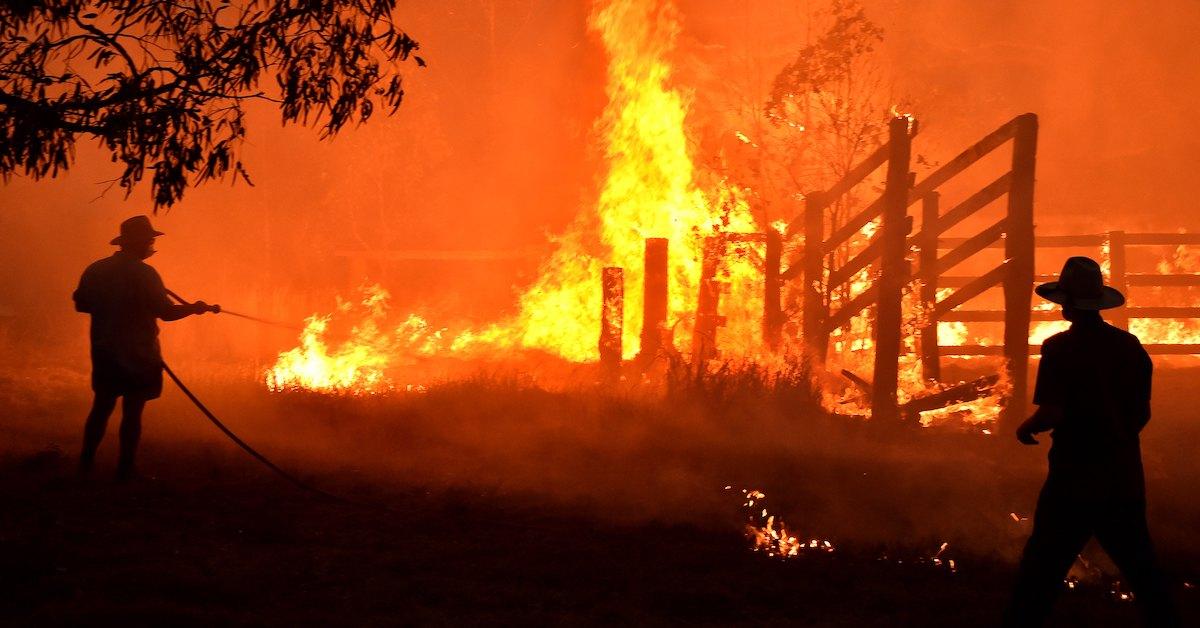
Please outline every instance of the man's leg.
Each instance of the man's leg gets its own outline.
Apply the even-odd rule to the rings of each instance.
[[[123,400],[122,409],[122,420],[120,428],[120,454],[117,473],[119,479],[126,480],[132,477],[134,469],[134,461],[137,447],[141,433],[141,421],[143,410],[147,400],[141,397],[126,395]]]
[[[85,423],[83,441],[80,459],[80,471],[84,473],[90,472],[94,464],[96,451],[105,433],[108,420],[115,407],[117,396],[106,393],[95,392],[93,403]]]
[[[1159,569],[1146,522],[1144,500],[1130,500],[1114,504],[1098,517],[1096,533],[1098,540],[1128,582],[1134,595],[1134,600],[1143,616],[1146,625],[1152,628],[1180,626],[1180,620],[1163,575]]]
[[[1064,580],[1072,564],[1090,537],[1091,532],[1087,522],[1086,508],[1070,502],[1066,493],[1051,490],[1049,481],[1040,495],[1034,521],[1033,531],[1025,547],[1018,571],[1018,576],[1012,599],[1003,619],[1004,626],[1036,627],[1044,624],[1064,584]]]

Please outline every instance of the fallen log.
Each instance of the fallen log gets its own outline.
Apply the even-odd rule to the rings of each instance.
[[[864,394],[868,400],[872,394],[872,384],[848,369],[842,369],[841,374],[852,383]]]
[[[988,396],[992,388],[999,382],[999,375],[993,374],[959,384],[933,394],[915,398],[901,405],[899,409],[903,418],[914,418],[921,412],[939,409],[952,405],[969,402]]]

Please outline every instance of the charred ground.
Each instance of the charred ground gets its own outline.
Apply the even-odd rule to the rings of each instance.
[[[487,376],[433,386],[424,393],[355,398],[268,394],[239,374],[192,373],[192,387],[240,433],[308,481],[373,506],[355,508],[314,499],[273,478],[226,442],[174,390],[150,408],[139,483],[114,486],[105,467],[88,483],[72,475],[87,379],[70,369],[5,376],[0,400],[5,416],[0,482],[7,504],[0,522],[0,577],[10,594],[2,608],[7,621],[42,624],[102,623],[124,617],[145,623],[330,624],[621,622],[651,623],[784,621],[818,625],[989,625],[1006,600],[1015,557],[1028,531],[1028,517],[1043,470],[1043,453],[1010,444],[1008,437],[941,429],[880,434],[864,425],[799,412],[786,393],[731,382],[664,399],[638,391],[602,392],[579,386],[549,392],[526,378]],[[1196,465],[1188,446],[1199,435],[1187,405],[1191,369],[1160,371],[1154,420],[1145,437],[1152,528],[1188,617],[1198,618],[1196,585],[1200,556],[1193,536],[1200,519],[1194,496]],[[741,487],[764,490],[766,506],[799,534],[833,541],[834,553],[812,552],[784,561],[748,550]],[[1108,578],[1082,572],[1083,581],[1059,606],[1065,625],[1126,625],[1135,618],[1131,604],[1113,599]],[[956,570],[928,563],[943,542]]]

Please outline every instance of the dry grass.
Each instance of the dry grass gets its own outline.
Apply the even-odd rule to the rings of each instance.
[[[313,500],[272,479],[237,453],[174,390],[150,407],[142,468],[157,479],[124,489],[101,481],[81,487],[68,479],[87,387],[81,374],[65,370],[0,378],[0,406],[5,409],[0,483],[14,505],[1,520],[4,580],[20,594],[10,616],[72,624],[84,617],[136,616],[160,623],[203,609],[230,623],[410,623],[591,621],[609,623],[813,621],[814,625],[938,625],[987,624],[1006,595],[1012,560],[1029,528],[1008,513],[1029,514],[1042,471],[1042,452],[973,433],[917,430],[886,434],[816,412],[800,373],[769,380],[751,370],[731,367],[714,378],[676,372],[665,390],[632,383],[611,388],[575,383],[553,385],[524,376],[488,374],[436,384],[424,392],[353,398],[267,393],[240,374],[180,372],[217,414],[261,450],[324,488],[385,506],[383,511],[347,509]],[[1182,580],[1200,572],[1200,550],[1192,536],[1200,521],[1200,510],[1188,481],[1198,468],[1184,445],[1199,434],[1187,415],[1186,376],[1160,372],[1156,416],[1145,443],[1155,533],[1171,572]],[[728,486],[759,488],[768,494],[767,505],[802,534],[834,540],[838,553],[780,564],[748,551],[740,530],[745,514]],[[1061,611],[1099,626],[1131,612],[1095,587],[1071,594]],[[893,562],[930,555],[944,541],[960,572]],[[110,439],[101,456],[114,457]]]

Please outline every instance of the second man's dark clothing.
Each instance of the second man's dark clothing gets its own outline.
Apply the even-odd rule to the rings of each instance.
[[[1034,520],[1034,528],[1025,548],[1020,565],[1013,602],[1005,625],[1024,628],[1039,626],[1049,615],[1073,563],[1093,536],[1118,568],[1125,583],[1135,596],[1135,601],[1150,627],[1177,626],[1168,588],[1157,566],[1157,561],[1147,524],[1144,500],[1138,498],[1085,496],[1077,493],[1075,483],[1059,483],[1052,474],[1040,493]]]
[[[1039,626],[1047,617],[1074,560],[1092,536],[1096,537],[1134,592],[1136,602],[1150,626],[1173,626],[1177,624],[1168,591],[1157,566],[1145,515],[1145,493],[1139,433],[1149,420],[1152,362],[1136,336],[1103,322],[1097,313],[1086,313],[1066,331],[1049,338],[1043,345],[1034,398],[1038,406],[1059,406],[1064,414],[1053,430],[1047,479],[1039,498],[1032,532],[1022,556],[1014,598],[1005,622],[1009,626]]]
[[[1150,419],[1152,362],[1136,336],[1106,323],[1097,316],[1093,319],[1076,322],[1067,331],[1054,335],[1043,343],[1034,396],[1034,404],[1062,406],[1065,415],[1051,434],[1053,444],[1049,453],[1050,476],[1080,491],[1097,491],[1106,497],[1141,498],[1144,492],[1139,433]]]

